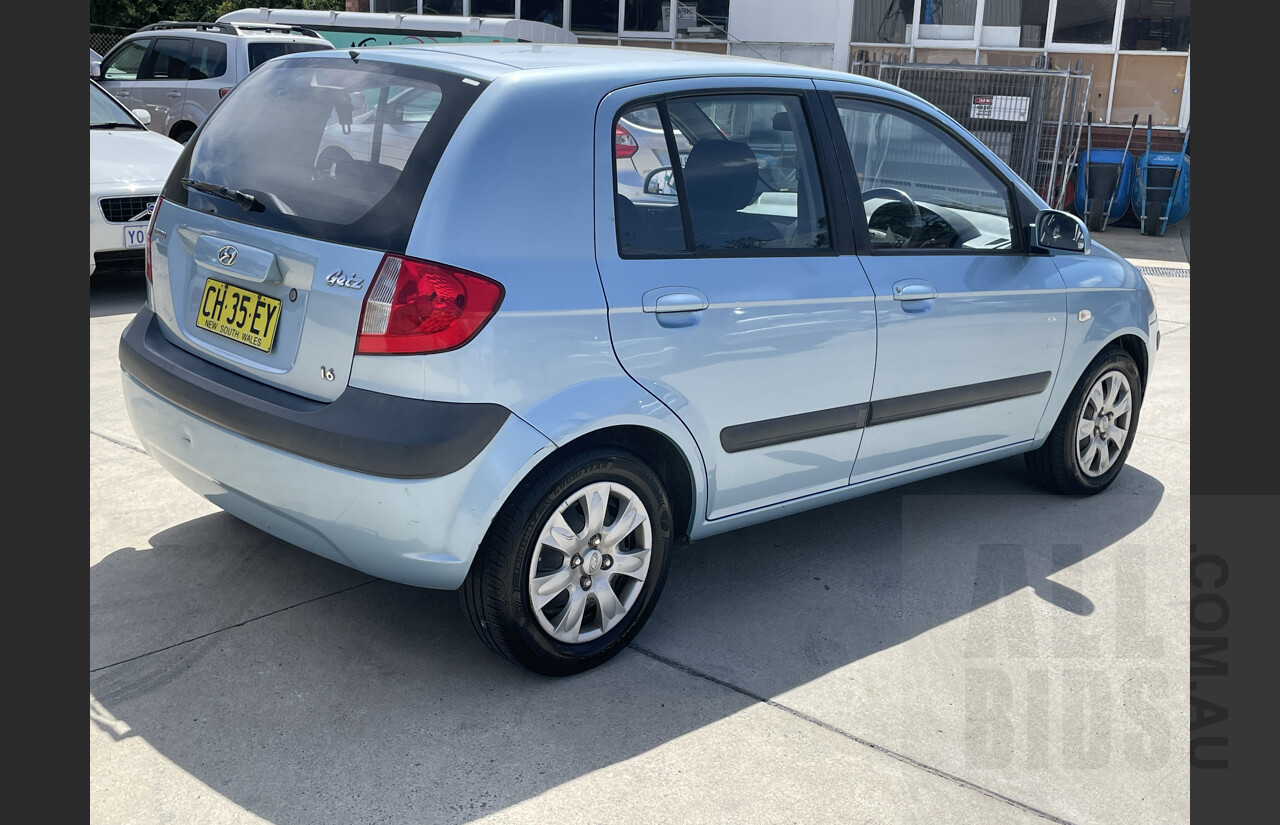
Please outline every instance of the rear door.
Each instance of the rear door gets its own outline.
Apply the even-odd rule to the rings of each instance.
[[[238,76],[226,41],[222,39],[195,36],[192,40],[183,105],[177,116],[196,125],[201,124],[226,91],[235,85]]]
[[[607,298],[613,346],[626,372],[681,418],[699,445],[707,469],[708,517],[712,519],[846,485],[857,452],[875,365],[875,309],[871,289],[854,256],[839,254],[851,244],[848,233],[833,232],[831,226],[849,224],[827,176],[834,172],[834,154],[815,139],[822,122],[811,82],[796,79],[721,79],[647,84],[612,93],[600,105],[597,123],[597,260]],[[670,157],[681,157],[684,166],[636,168],[635,157],[658,158],[659,152],[640,153],[619,123],[663,123]]]

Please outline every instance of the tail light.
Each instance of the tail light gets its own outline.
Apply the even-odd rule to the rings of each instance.
[[[220,99],[224,97],[231,91],[231,87],[223,87],[218,89],[218,94]]]
[[[357,354],[423,354],[456,349],[471,340],[496,312],[505,294],[502,285],[481,275],[436,263],[390,254],[383,258],[364,302],[356,350]]]
[[[639,147],[638,143],[632,134],[620,124],[615,125],[615,158],[629,158],[637,152]]]
[[[156,218],[162,202],[162,198],[158,195],[151,208],[151,213],[148,224],[144,246],[144,269],[146,280],[153,283],[152,254],[152,247]]]

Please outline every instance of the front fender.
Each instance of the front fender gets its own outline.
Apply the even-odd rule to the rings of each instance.
[[[1067,326],[1062,364],[1043,416],[1036,432],[1036,443],[1042,443],[1052,428],[1079,380],[1092,361],[1111,344],[1129,335],[1141,342],[1143,357],[1138,359],[1145,383],[1149,382],[1154,359],[1153,339],[1159,326],[1153,297],[1139,270],[1118,255],[1095,245],[1093,253],[1085,255],[1056,255],[1054,259],[1066,283]]]

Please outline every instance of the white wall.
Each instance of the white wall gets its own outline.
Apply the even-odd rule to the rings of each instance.
[[[749,42],[794,43],[827,43],[848,42],[849,22],[844,22],[844,35],[838,34],[841,15],[838,0],[731,0],[728,30],[731,38]]]

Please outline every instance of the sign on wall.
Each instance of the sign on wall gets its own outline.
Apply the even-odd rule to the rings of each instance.
[[[970,117],[976,119],[988,119],[1027,122],[1030,98],[1017,96],[981,95],[973,95],[971,107]]]

